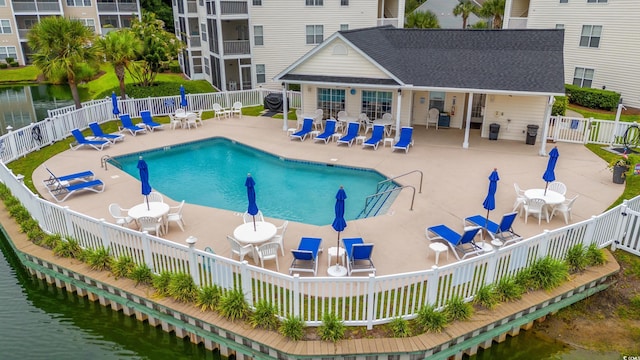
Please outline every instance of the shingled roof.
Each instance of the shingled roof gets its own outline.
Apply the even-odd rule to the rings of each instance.
[[[546,93],[564,93],[563,30],[547,29],[465,30],[461,29],[399,29],[389,26],[343,31],[338,35],[360,50],[378,64],[402,81],[403,85],[411,85],[418,87]]]

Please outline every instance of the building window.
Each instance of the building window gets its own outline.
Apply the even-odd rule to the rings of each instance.
[[[66,0],[67,6],[74,7],[90,7],[91,5],[91,0]]]
[[[606,3],[609,1],[605,0],[587,0],[587,3]]]
[[[12,31],[11,30],[10,21],[7,19],[0,19],[0,34],[11,34]]]
[[[306,4],[306,6],[323,6],[323,0],[305,0]]]
[[[322,109],[323,111],[323,118],[337,118],[337,112],[345,110],[345,89],[340,89],[318,88],[317,91],[317,108]]]
[[[6,1],[4,0],[0,0],[0,6],[6,6]]]
[[[256,6],[262,6],[262,0],[253,0],[253,5]]]
[[[594,69],[583,68],[581,67],[576,67],[574,72],[573,85],[579,86],[581,87],[590,88],[592,84],[594,73]]]
[[[429,93],[429,105],[428,109],[435,108],[437,108],[440,112],[444,112],[445,92],[437,92],[433,91]]]
[[[207,75],[210,75],[210,66],[209,59],[205,57],[204,59],[203,57],[204,63],[204,70]]]
[[[602,26],[592,25],[583,25],[582,32],[579,45],[582,47],[587,47],[598,48],[600,40],[602,30]]]
[[[17,59],[17,55],[16,48],[15,46],[0,46],[0,60],[5,60],[6,58],[10,58]]]
[[[95,32],[96,30],[95,24],[95,20],[90,18],[76,18],[72,20],[75,20],[81,22],[84,26],[91,30]]]
[[[558,1],[561,3],[568,3],[568,0],[562,0]]]
[[[201,29],[201,33],[202,41],[205,42],[207,41],[207,32],[206,25],[207,24],[204,23],[200,24]]]
[[[259,83],[265,83],[266,81],[266,74],[265,65],[263,64],[256,64],[256,82]]]
[[[349,29],[349,25],[347,24],[340,24],[340,31],[345,31]]]
[[[392,109],[392,92],[370,91],[366,91],[362,90],[362,109],[361,113],[365,113],[370,120],[380,119],[384,113],[391,113]]]
[[[565,28],[564,24],[556,24],[555,27],[555,29],[563,29]]]
[[[254,45],[259,46],[264,45],[263,26],[254,26]]]
[[[348,6],[349,4],[349,0],[341,0],[341,6]]]
[[[323,40],[323,25],[307,25],[306,28],[306,44],[318,44],[322,42]]]

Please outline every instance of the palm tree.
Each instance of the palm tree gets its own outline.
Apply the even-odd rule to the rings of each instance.
[[[476,5],[469,0],[465,0],[458,3],[453,9],[453,16],[462,16],[463,23],[461,28],[465,29],[467,26],[467,21],[469,17],[472,13],[476,13],[479,9]]]
[[[109,62],[113,65],[116,75],[119,81],[120,95],[123,100],[126,96],[125,87],[125,70],[137,59],[138,55],[143,49],[143,44],[133,32],[127,29],[124,29],[116,31],[110,32],[104,37],[99,39],[96,43],[97,49],[105,58]]]
[[[407,17],[405,26],[408,28],[417,28],[421,29],[430,28],[439,28],[439,22],[436,14],[429,10],[424,12],[420,11],[410,13]]]
[[[495,29],[500,29],[502,26],[502,20],[504,15],[505,7],[505,0],[487,0],[480,9],[480,14],[485,17],[492,19],[493,27]]]
[[[78,92],[76,78],[83,64],[94,64],[100,61],[92,44],[95,38],[95,34],[79,21],[56,16],[43,18],[28,32],[28,45],[34,52],[32,57],[34,65],[39,68],[46,77],[65,75],[77,109],[81,108],[80,98]]]

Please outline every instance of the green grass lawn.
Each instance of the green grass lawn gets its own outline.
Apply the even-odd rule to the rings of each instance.
[[[13,68],[9,68],[0,70],[0,84],[6,84],[27,83],[36,81],[40,72],[35,66],[23,66],[25,67]]]
[[[580,113],[584,118],[591,118],[603,120],[615,120],[616,112],[590,111],[592,110],[580,107],[576,107],[569,104],[567,108],[570,110]],[[631,122],[640,121],[640,115],[621,115],[620,120],[626,122]]]

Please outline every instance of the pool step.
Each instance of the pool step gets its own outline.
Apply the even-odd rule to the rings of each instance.
[[[397,192],[388,192],[388,191],[399,187],[392,182],[387,182],[381,186],[376,195],[377,196],[372,197],[370,201],[357,217],[359,219],[371,217],[386,213],[386,212],[397,196]]]

